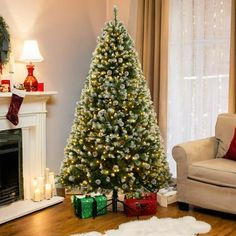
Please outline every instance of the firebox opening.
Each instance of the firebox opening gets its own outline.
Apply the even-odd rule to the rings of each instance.
[[[14,129],[10,130],[2,131],[0,133],[0,206],[22,199],[23,199],[23,181],[22,158],[22,136],[21,129]]]

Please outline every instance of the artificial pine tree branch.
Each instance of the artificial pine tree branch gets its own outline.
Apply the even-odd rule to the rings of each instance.
[[[117,24],[117,18],[118,10],[116,5],[115,5],[113,10],[114,12],[114,22],[116,26]]]

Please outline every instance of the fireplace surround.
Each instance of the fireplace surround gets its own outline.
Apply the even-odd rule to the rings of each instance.
[[[44,92],[27,92],[19,112],[19,123],[16,127],[6,119],[6,115],[11,99],[11,93],[0,93],[0,132],[8,130],[21,129],[22,135],[22,157],[23,191],[22,195],[24,200],[4,206],[0,206],[0,224],[18,217],[32,212],[47,206],[63,201],[63,198],[59,197],[54,197],[50,200],[46,200],[39,202],[31,202],[31,180],[37,176],[43,175],[46,167],[46,103],[50,97],[58,93],[54,91],[46,91]],[[11,207],[16,213],[11,214]],[[17,208],[19,204],[20,212],[17,212]]]

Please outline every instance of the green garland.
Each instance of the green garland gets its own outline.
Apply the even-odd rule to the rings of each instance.
[[[3,17],[0,16],[0,73],[2,73],[2,66],[8,62],[9,61],[10,49],[10,36],[8,30],[8,26],[5,22],[3,18]]]

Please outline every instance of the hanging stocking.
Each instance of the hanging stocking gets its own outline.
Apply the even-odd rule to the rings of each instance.
[[[18,113],[22,103],[25,95],[25,91],[23,90],[18,90],[14,89],[13,88],[11,101],[8,112],[6,116],[6,117],[10,122],[16,126],[18,123],[19,122],[18,117]]]

